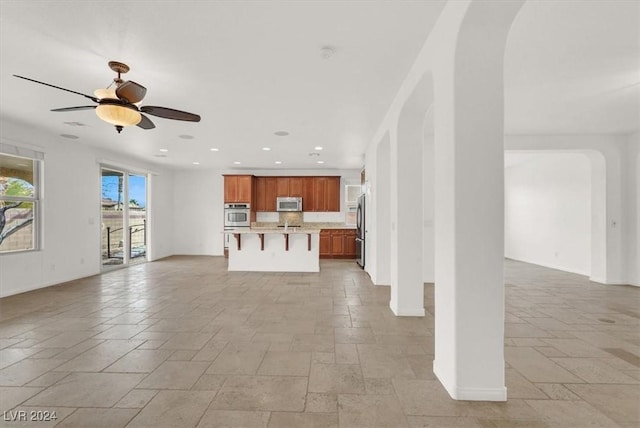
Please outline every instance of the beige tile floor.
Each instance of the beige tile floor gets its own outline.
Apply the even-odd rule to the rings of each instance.
[[[506,262],[506,315],[505,342],[506,374],[509,399],[506,403],[452,401],[432,373],[433,348],[433,286],[425,285],[426,318],[395,318],[388,308],[389,288],[373,286],[365,273],[350,261],[322,261],[320,274],[228,273],[223,257],[172,257],[161,261],[140,265],[0,300],[0,426],[129,427],[405,427],[639,427],[640,419],[640,289],[627,286],[607,286],[591,283],[584,277],[511,261]],[[56,421],[10,422],[22,411],[56,412]]]

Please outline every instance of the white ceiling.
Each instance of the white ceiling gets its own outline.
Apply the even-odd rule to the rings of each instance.
[[[0,1],[0,118],[20,122],[55,135],[73,134],[81,144],[101,146],[173,168],[361,168],[363,153],[443,7],[445,1],[158,1],[4,1]],[[510,34],[505,61],[506,131],[512,133],[624,133],[638,130],[639,69],[638,1],[528,1],[518,17]],[[17,79],[14,73],[88,94],[109,84],[114,75],[106,63],[114,59],[132,66],[125,77],[148,87],[143,104],[164,106],[201,114],[201,123],[178,122],[150,116],[157,129],[125,128],[121,135],[89,111],[54,113],[49,109],[92,104],[80,96]],[[328,60],[321,57],[321,47],[334,46],[336,54]],[[325,147],[320,156],[309,156],[316,146]],[[291,133],[286,138],[273,135],[281,129]],[[163,158],[158,157],[160,148],[169,150]],[[86,126],[70,126],[63,122],[79,122]]]
[[[505,127],[507,133],[518,134],[625,134],[640,130],[640,2],[636,0],[584,0],[530,1],[526,2],[516,19],[510,32],[505,55]]]

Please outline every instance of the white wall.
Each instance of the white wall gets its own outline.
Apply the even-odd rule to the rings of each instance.
[[[0,297],[14,294],[100,273],[101,269],[100,243],[101,231],[100,210],[101,188],[99,159],[108,159],[116,163],[120,162],[140,170],[154,170],[158,175],[151,180],[156,184],[150,192],[149,202],[158,207],[166,206],[171,201],[173,173],[127,157],[93,148],[85,141],[73,141],[54,135],[34,130],[12,122],[4,121],[0,124],[1,130],[0,143],[44,152],[44,161],[42,181],[42,249],[38,251],[0,254]],[[157,258],[172,254],[170,231],[173,226],[173,216],[161,213],[150,219],[150,228],[153,232],[149,251]]]
[[[151,261],[157,260],[174,254],[173,241],[173,231],[175,227],[173,207],[174,203],[172,196],[174,192],[174,176],[173,171],[165,171],[161,173],[151,175],[148,181],[148,192],[149,196],[148,205],[148,223],[149,227],[148,244],[148,260]]]
[[[623,172],[623,182],[625,186],[624,192],[625,192],[624,200],[626,203],[625,217],[623,218],[624,236],[624,253],[626,256],[624,269],[627,282],[632,285],[640,286],[640,171],[640,133],[635,133],[628,136],[628,140],[626,144],[626,152],[624,157]]]
[[[590,239],[591,235],[591,176],[589,159],[585,155],[568,153],[515,155],[507,153],[507,164],[514,156],[518,156],[517,163],[505,169],[505,255],[509,258],[586,275],[590,275],[591,247]]]
[[[435,209],[435,145],[433,132],[434,110],[432,107],[425,118],[424,133],[423,166],[422,170],[423,180],[423,281],[426,283],[435,283],[435,229],[434,225]]]
[[[173,203],[175,224],[173,233],[174,253],[184,255],[223,255],[224,246],[223,241],[223,181],[222,172],[217,170],[207,170],[205,171],[176,171],[174,175],[174,198]]]

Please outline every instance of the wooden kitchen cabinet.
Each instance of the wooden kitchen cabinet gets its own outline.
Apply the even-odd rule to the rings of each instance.
[[[256,177],[254,183],[255,193],[254,202],[255,206],[252,208],[255,208],[255,211],[260,211],[258,212],[266,211],[266,182],[265,177]]]
[[[328,177],[326,187],[326,203],[326,211],[333,212],[340,212],[340,200],[341,202],[340,193],[341,188],[340,185],[340,177]]]
[[[276,177],[277,187],[277,197],[303,197],[303,177]]]
[[[354,229],[322,229],[320,235],[320,258],[347,259],[352,259],[356,258],[356,250],[355,241],[356,233]]]
[[[331,235],[330,230],[321,230],[319,236],[319,254],[320,258],[331,258]]]
[[[344,229],[344,243],[343,241],[344,248],[344,255],[350,258],[356,258],[356,229]]]
[[[294,197],[302,197],[303,195],[303,177],[289,177],[289,196]],[[304,200],[303,202],[303,209],[304,207]]]
[[[264,211],[271,212],[276,212],[277,183],[277,177],[263,177],[265,180],[265,207]]]
[[[302,185],[302,199],[303,211],[307,212],[314,211],[314,193],[315,177],[301,177]]]
[[[339,212],[341,200],[340,176],[308,176],[303,177],[297,176],[289,177],[255,177],[254,187],[255,191],[254,202],[257,211],[276,212],[276,197],[302,197],[303,212]],[[225,186],[225,202],[227,195]]]
[[[276,196],[279,197],[286,197],[290,196],[289,193],[289,184],[290,180],[289,177],[277,177],[276,180]]]
[[[331,230],[331,247],[332,255],[337,256],[342,256],[344,253],[344,234],[343,230]]]
[[[328,212],[340,212],[340,177],[314,177],[313,205],[311,206],[314,208],[305,211]]]
[[[327,191],[327,177],[315,177],[313,197],[313,207],[312,211],[320,212],[327,211],[326,195]]]
[[[253,181],[254,177],[251,175],[224,175],[224,203],[252,203],[253,191]]]

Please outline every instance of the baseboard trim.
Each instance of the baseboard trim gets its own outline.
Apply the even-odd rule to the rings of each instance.
[[[589,281],[607,285],[628,285],[629,283],[619,280],[607,280],[606,278],[594,277],[589,277]]]
[[[589,277],[590,272],[564,266],[565,265],[557,265],[552,263],[548,263],[520,258],[516,258],[512,256],[505,256],[505,259],[509,259],[511,260],[518,261],[543,267],[547,268],[575,274]]]
[[[464,401],[482,401],[503,402],[507,401],[507,387],[489,388],[462,387],[449,384],[438,370],[438,365],[434,359],[433,366],[433,371],[438,380],[453,399]]]
[[[399,316],[404,316],[425,317],[425,311],[424,307],[408,308],[398,308],[392,300],[389,305],[394,315]]]

